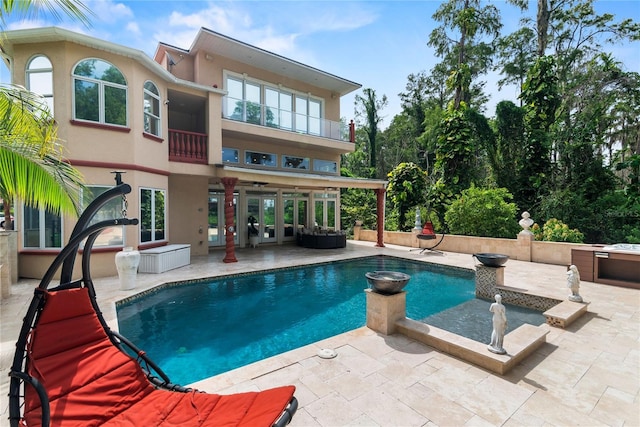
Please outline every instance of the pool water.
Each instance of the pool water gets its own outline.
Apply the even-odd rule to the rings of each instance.
[[[492,318],[493,314],[489,312],[489,308],[493,301],[476,298],[456,306],[431,315],[421,320],[423,322],[476,341],[488,344],[491,340],[491,335],[493,328]],[[509,333],[525,323],[537,326],[544,324],[546,320],[542,312],[527,308],[504,303],[507,320],[507,327],[505,333]]]
[[[377,270],[400,271],[412,276],[407,286],[407,318],[422,319],[475,298],[475,273],[470,270],[435,265],[385,256],[376,256],[352,260],[218,278],[205,282],[169,286],[117,306],[119,331],[147,353],[168,375],[174,383],[187,384],[363,326],[366,322],[365,290],[368,286],[364,273]]]

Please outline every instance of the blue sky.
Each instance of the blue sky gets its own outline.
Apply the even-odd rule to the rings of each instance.
[[[91,19],[91,28],[65,20],[60,21],[42,12],[28,20],[9,19],[4,26],[7,30],[55,25],[141,50],[152,57],[159,41],[187,49],[201,26],[359,83],[365,88],[373,88],[379,97],[386,95],[390,104],[380,113],[385,118],[381,127],[387,127],[393,116],[401,111],[398,93],[405,91],[408,74],[428,71],[438,62],[427,42],[431,30],[438,25],[431,17],[439,5],[439,1],[298,1],[174,1],[140,0],[134,1],[88,0],[84,2],[95,14]],[[597,13],[612,13],[618,21],[628,17],[640,23],[640,0],[598,0],[596,4]],[[640,42],[611,47],[610,51],[626,70],[640,72]],[[484,77],[491,98],[485,113],[491,117],[498,102],[505,99],[514,100],[516,91],[512,88],[497,89],[498,74],[492,72]],[[509,33],[518,28],[522,13],[504,1],[494,1],[501,11],[504,33]],[[353,118],[354,92],[342,99],[342,117]],[[0,66],[0,82],[8,82],[10,78],[6,67]],[[531,2],[530,16],[535,16],[535,2]]]

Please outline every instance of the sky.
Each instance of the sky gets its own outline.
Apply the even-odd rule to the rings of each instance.
[[[143,51],[152,58],[159,41],[188,50],[199,28],[204,27],[360,84],[375,91],[378,98],[386,95],[389,104],[379,113],[383,117],[382,128],[386,128],[393,117],[402,110],[398,94],[405,91],[409,75],[430,70],[439,60],[427,43],[430,32],[440,24],[431,18],[441,2],[422,0],[404,1],[386,0],[364,1],[262,1],[258,0],[224,1],[193,0],[189,1],[138,0],[134,1],[86,0],[84,4],[93,12],[89,29],[78,22],[56,18],[44,12],[23,20],[11,15],[5,22],[4,30],[52,26],[57,26]],[[596,13],[612,13],[617,21],[628,18],[640,23],[640,0],[599,0],[595,2]],[[626,71],[640,72],[640,41],[613,46],[608,50]],[[514,100],[518,92],[511,86],[499,91],[496,83],[500,77],[496,71],[483,76],[490,99],[484,114],[490,117],[495,114],[495,105],[502,100]],[[519,28],[521,17],[535,16],[535,1],[531,3],[530,11],[525,14],[503,0],[493,1],[501,12],[504,35]],[[341,115],[348,120],[354,118],[354,102],[357,91],[341,98]],[[0,65],[0,83],[10,83],[10,75],[6,67]]]

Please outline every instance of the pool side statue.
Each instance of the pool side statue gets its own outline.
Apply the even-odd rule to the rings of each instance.
[[[580,279],[580,275],[578,270],[575,265],[571,265],[567,272],[567,286],[571,291],[571,295],[568,296],[569,301],[578,302],[583,302],[583,298],[579,295]]]
[[[504,336],[506,331],[507,325],[506,311],[505,307],[501,302],[502,296],[496,293],[495,298],[495,303],[491,304],[489,311],[493,313],[493,320],[492,318],[493,328],[490,344],[487,347],[489,351],[498,354],[506,354],[507,352],[503,347]]]

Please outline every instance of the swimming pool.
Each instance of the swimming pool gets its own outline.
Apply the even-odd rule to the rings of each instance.
[[[407,317],[421,319],[475,298],[475,273],[470,270],[436,265],[386,256],[375,256],[345,261],[216,278],[203,282],[167,286],[142,296],[117,305],[119,331],[147,353],[176,383],[187,384],[317,341],[363,326],[366,322],[366,309],[364,289],[368,287],[365,275],[367,271],[382,270],[401,271],[412,276],[407,286]]]

